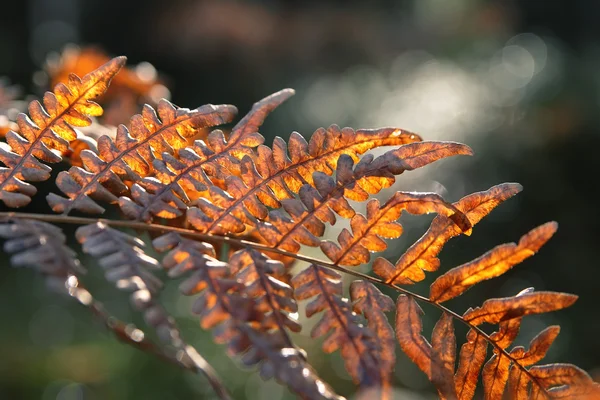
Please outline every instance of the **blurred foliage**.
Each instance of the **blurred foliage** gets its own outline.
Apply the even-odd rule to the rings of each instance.
[[[559,221],[559,232],[540,254],[500,279],[478,286],[449,305],[460,311],[486,297],[512,295],[522,287],[578,293],[580,300],[570,310],[525,321],[517,344],[527,343],[541,325],[560,324],[563,332],[550,352],[547,361],[569,360],[600,378],[600,353],[598,307],[597,227],[600,217],[595,198],[596,149],[600,144],[600,46],[600,28],[596,21],[600,4],[581,0],[545,2],[464,0],[346,1],[201,1],[31,0],[4,4],[3,33],[0,38],[0,75],[11,79],[0,86],[0,99],[26,93],[41,94],[48,84],[48,76],[38,71],[68,44],[93,44],[113,55],[126,54],[132,64],[149,61],[156,69],[175,103],[189,108],[208,103],[232,103],[244,113],[255,100],[284,87],[294,87],[299,94],[269,118],[262,131],[269,143],[275,135],[285,136],[294,129],[307,136],[316,128],[334,123],[359,127],[394,125],[420,133],[426,139],[460,140],[475,149],[475,157],[445,162],[402,177],[393,189],[434,190],[453,202],[466,193],[485,189],[499,182],[516,181],[524,185],[524,192],[495,211],[469,238],[456,238],[441,255],[444,271],[481,254],[497,244],[514,241],[534,226],[551,219]],[[81,308],[47,292],[42,281],[31,271],[13,270],[2,262],[0,273],[0,399],[159,399],[212,398],[207,383],[116,342]],[[172,284],[164,294],[165,303],[180,320],[185,334],[224,377],[235,398],[291,398],[290,394],[271,381],[267,383],[235,366],[198,326],[190,311],[189,300],[181,298]],[[341,395],[351,395],[353,390],[338,355],[323,356],[304,329],[297,342],[308,350],[310,361]],[[142,323],[129,309],[127,298],[104,283],[100,271],[90,271],[87,282],[118,317]],[[433,391],[426,379],[404,356],[398,355],[397,384],[408,398]],[[426,230],[427,220],[411,217],[405,219],[406,234],[386,253],[395,257]],[[425,331],[430,331],[438,315],[426,308]],[[28,208],[47,211],[42,197]],[[5,110],[9,118],[18,110]],[[457,325],[457,336],[465,335]]]

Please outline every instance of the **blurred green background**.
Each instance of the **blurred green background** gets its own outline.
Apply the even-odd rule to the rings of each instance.
[[[254,101],[284,87],[294,87],[298,94],[274,113],[262,129],[269,145],[275,135],[286,138],[293,129],[308,137],[314,129],[334,123],[358,128],[392,125],[417,132],[427,139],[452,140],[468,143],[475,151],[474,157],[449,159],[401,176],[393,190],[434,190],[451,201],[502,182],[520,182],[525,191],[496,210],[475,229],[472,237],[453,239],[441,255],[443,271],[472,259],[499,243],[514,241],[530,229],[549,220],[559,221],[559,232],[540,253],[501,278],[482,283],[448,305],[459,313],[489,297],[513,295],[525,287],[576,293],[581,297],[574,307],[554,314],[526,318],[517,344],[525,344],[546,325],[560,324],[563,330],[545,360],[575,363],[600,379],[600,308],[598,252],[600,215],[596,195],[600,131],[600,3],[586,0],[556,1],[411,0],[367,1],[288,1],[33,0],[4,2],[0,46],[0,73],[27,93],[40,94],[32,79],[50,52],[58,52],[68,43],[97,45],[113,55],[127,55],[131,63],[152,62],[171,90],[171,99],[180,106],[195,107],[207,103],[232,103],[245,113]],[[83,399],[165,399],[214,398],[206,382],[117,342],[82,307],[47,291],[42,278],[32,271],[11,269],[4,258],[0,264],[0,399],[78,400]],[[190,299],[178,297],[176,283],[170,283],[164,293],[165,304],[179,320],[184,334],[219,372],[236,399],[293,399],[288,391],[236,366],[199,326],[190,312]],[[304,321],[306,329],[295,337],[319,372],[341,394],[351,397],[355,391],[338,355],[324,356],[308,334],[312,321]],[[84,281],[117,317],[141,324],[141,319],[130,310],[127,296],[105,283],[100,270],[83,258],[90,271]],[[433,389],[418,369],[399,353],[395,375],[399,398],[436,398]],[[406,234],[385,252],[393,260],[425,231],[430,218],[404,218]],[[425,306],[425,332],[430,332],[439,314]],[[48,207],[40,200],[29,207],[44,212]],[[414,288],[426,294],[430,279]],[[459,343],[466,331],[456,324]],[[335,236],[341,227],[329,231]]]

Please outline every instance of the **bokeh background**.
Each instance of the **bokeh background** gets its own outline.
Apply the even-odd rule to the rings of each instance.
[[[559,232],[541,252],[503,277],[479,285],[448,305],[460,312],[488,297],[512,295],[526,287],[576,293],[581,297],[572,309],[526,319],[516,344],[525,344],[547,324],[561,324],[561,334],[546,358],[551,362],[573,362],[600,379],[600,309],[598,248],[600,217],[597,197],[600,120],[600,3],[586,0],[511,1],[455,0],[287,1],[31,0],[3,2],[0,42],[0,74],[19,87],[22,94],[40,94],[45,82],[41,70],[49,54],[60,52],[66,44],[95,45],[112,55],[127,55],[131,63],[151,62],[169,88],[172,101],[181,106],[194,107],[207,103],[232,103],[245,113],[253,102],[283,87],[294,87],[298,94],[271,116],[262,130],[269,145],[275,135],[286,138],[293,129],[308,137],[317,127],[333,124],[356,127],[396,126],[417,132],[427,139],[454,140],[469,144],[476,152],[474,157],[449,159],[401,177],[394,189],[437,191],[451,201],[502,182],[520,182],[526,190],[497,209],[475,229],[472,237],[453,239],[441,255],[443,271],[467,261],[498,244],[513,241],[532,228],[551,219],[560,222]],[[83,308],[47,291],[42,278],[30,270],[12,270],[5,259],[0,261],[0,399],[209,399],[213,396],[206,382],[117,342]],[[288,399],[294,396],[273,382],[263,383],[257,375],[237,367],[199,326],[189,310],[190,300],[178,297],[176,284],[166,285],[164,301],[180,322],[185,334],[217,369],[236,399]],[[312,321],[304,321],[307,328],[296,338],[309,352],[311,362],[339,393],[351,397],[355,391],[338,355],[324,356],[308,334]],[[418,369],[399,353],[395,379],[399,398],[436,398],[433,389]],[[91,265],[86,282],[118,317],[140,324],[140,318],[129,310],[127,296],[104,283],[101,272]],[[406,233],[385,254],[394,259],[426,230],[430,218],[404,218]],[[425,306],[425,332],[430,332],[439,314]],[[428,280],[414,289],[427,294]],[[38,211],[48,209],[41,201],[31,205]],[[459,342],[466,331],[456,324]]]

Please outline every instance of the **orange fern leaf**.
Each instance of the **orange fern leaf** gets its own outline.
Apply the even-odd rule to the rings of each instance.
[[[169,271],[169,276],[176,277],[189,273],[194,273],[180,285],[181,292],[187,295],[200,294],[193,306],[193,311],[200,315],[201,325],[204,329],[214,329],[215,342],[227,344],[229,355],[243,355],[242,362],[249,366],[259,364],[261,373],[264,379],[274,377],[302,397],[307,398],[341,400],[315,373],[307,363],[303,352],[295,347],[290,347],[282,334],[271,321],[279,314],[264,315],[265,306],[260,299],[251,297],[247,290],[254,291],[256,284],[263,284],[259,280],[253,285],[246,286],[232,274],[232,270],[228,264],[213,259],[214,250],[209,244],[186,239],[174,234],[166,234],[154,240],[153,245],[159,252],[170,250],[163,260],[163,264]],[[242,250],[234,256],[235,265],[238,275],[245,276],[269,263],[268,259],[254,251]]]
[[[102,108],[92,100],[104,93],[113,78],[125,63],[126,57],[117,57],[81,78],[71,74],[66,84],[57,84],[53,92],[46,92],[43,99],[43,106],[37,99],[29,104],[29,117],[22,112],[17,118],[19,133],[9,131],[6,135],[6,144],[0,144],[0,161],[6,166],[0,168],[0,198],[8,207],[21,207],[27,205],[37,189],[26,181],[37,182],[47,180],[50,175],[51,168],[41,162],[55,163],[61,161],[60,154],[67,150],[70,142],[78,138],[73,127],[91,125],[90,116],[98,116],[102,114]]]
[[[539,291],[541,292],[531,292],[513,297],[490,299],[486,300],[481,307],[470,309],[464,313],[463,318],[473,325],[478,325],[485,322],[486,323],[494,324],[514,318],[518,318],[527,315],[544,313],[559,310],[570,306],[577,300],[578,296],[566,293]]]
[[[403,211],[416,215],[434,212],[448,217],[461,226],[460,230],[468,230],[470,226],[465,216],[453,206],[442,199],[439,195],[432,193],[419,193],[397,192],[382,206],[376,198],[367,203],[367,212],[366,217],[360,214],[354,215],[351,220],[352,234],[345,227],[338,237],[339,246],[331,241],[323,241],[320,246],[326,256],[337,264],[354,266],[366,263],[370,260],[369,252],[382,251],[388,247],[383,238],[398,238],[402,232],[402,226],[395,221],[399,218]]]
[[[550,222],[533,230],[521,238],[518,245],[514,243],[500,245],[474,260],[450,270],[438,278],[432,284],[430,290],[430,299],[440,303],[458,296],[479,282],[500,276],[522,261],[536,253],[552,236],[556,232],[558,225],[554,222]]]
[[[461,234],[462,230],[454,222],[443,216],[437,216],[433,221],[428,231],[401,256],[395,265],[383,258],[376,259],[373,265],[373,271],[384,279],[386,283],[409,284],[423,280],[425,276],[424,271],[434,271],[439,268],[440,262],[437,256],[441,251],[444,245],[452,238]],[[505,183],[493,187],[487,191],[474,193],[465,197],[454,204],[456,208],[466,215],[472,227],[476,224],[499,204],[521,191],[522,187],[518,184]]]
[[[458,367],[454,379],[456,392],[460,400],[472,400],[477,386],[479,373],[484,364],[487,353],[487,349],[488,343],[484,337],[471,328],[467,335],[467,341],[463,345],[460,352]]]
[[[57,178],[56,184],[69,198],[65,198],[52,193],[46,198],[55,212],[67,213],[74,209],[90,213],[101,213],[105,210],[91,198],[111,203],[117,202],[116,194],[120,194],[128,190],[122,180],[138,181],[152,171],[151,163],[154,158],[153,152],[173,151],[186,146],[187,142],[185,138],[194,135],[197,129],[229,122],[236,113],[235,107],[226,105],[215,106],[207,105],[194,110],[178,108],[165,100],[160,100],[157,111],[148,105],[145,106],[142,113],[132,117],[130,123],[131,131],[123,125],[119,126],[115,141],[107,136],[100,137],[98,141],[99,154],[86,150],[80,152],[84,168],[72,167],[68,172],[62,171]]]
[[[355,382],[365,388],[385,386],[382,374],[389,375],[389,371],[382,371],[379,359],[380,353],[378,343],[372,331],[361,324],[357,315],[352,312],[351,305],[348,300],[341,297],[342,291],[341,277],[337,272],[315,265],[311,265],[292,279],[297,301],[314,298],[306,307],[306,316],[310,317],[317,313],[324,312],[320,320],[311,331],[311,337],[316,338],[330,334],[323,343],[322,348],[328,354],[340,349],[346,368]]]
[[[387,319],[384,313],[390,311],[394,311],[394,302],[390,297],[381,293],[377,287],[370,283],[365,281],[354,281],[350,286],[350,293],[353,304],[353,308],[354,312],[361,314],[368,320],[368,328],[377,336],[379,343],[379,352],[378,359],[381,370],[383,397],[386,397],[388,391],[391,385],[391,378],[395,365],[395,353],[394,332]]]
[[[375,158],[371,155],[364,156],[355,167],[349,155],[341,155],[337,163],[335,179],[321,172],[315,172],[313,178],[315,188],[307,184],[300,189],[299,198],[282,201],[284,208],[291,218],[276,210],[269,213],[268,224],[258,224],[258,230],[268,243],[275,247],[294,252],[298,251],[300,244],[315,246],[321,244],[317,237],[322,236],[325,228],[324,222],[335,223],[335,213],[348,219],[355,215],[355,211],[346,200],[366,201],[370,194],[374,194],[394,183],[395,177],[405,171],[421,167],[442,158],[454,155],[470,154],[470,148],[450,142],[418,142],[399,147]]]

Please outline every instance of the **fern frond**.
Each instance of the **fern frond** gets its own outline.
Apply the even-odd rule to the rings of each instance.
[[[348,299],[342,298],[342,285],[341,276],[335,271],[312,264],[292,279],[297,301],[314,298],[306,307],[306,316],[310,317],[323,311],[322,317],[311,331],[311,337],[316,338],[328,335],[322,346],[324,352],[331,353],[339,349],[345,362],[346,369],[350,374],[355,382],[365,388],[374,387],[385,387],[389,384],[384,380],[389,378],[390,370],[381,368],[390,366],[384,362],[380,363],[380,346],[374,333],[368,328],[362,325],[361,321],[352,310],[352,305]]]
[[[143,241],[99,222],[95,224],[83,226],[77,229],[76,236],[84,252],[98,259],[98,263],[105,271],[105,275],[107,280],[115,283],[118,288],[123,290],[132,291],[131,301],[135,309],[143,312],[146,323],[156,330],[161,340],[178,348],[183,347],[179,331],[173,318],[169,315],[156,298],[162,286],[162,281],[152,274],[151,270],[160,270],[160,265],[157,260],[145,254]]]
[[[471,228],[467,218],[452,205],[444,201],[439,195],[432,193],[419,193],[397,192],[382,206],[376,198],[368,202],[366,216],[359,214],[354,215],[351,220],[352,233],[345,227],[338,236],[339,245],[331,241],[323,241],[320,246],[326,256],[338,265],[354,266],[366,263],[370,260],[370,252],[383,251],[388,247],[384,239],[396,239],[402,234],[402,226],[396,221],[404,211],[415,215],[435,212],[452,220],[463,232]]]
[[[234,126],[227,141],[221,131],[214,131],[207,137],[207,143],[196,141],[193,146],[180,150],[179,159],[163,155],[163,160],[153,160],[156,171],[155,176],[141,181],[132,188],[132,198],[122,197],[118,201],[125,214],[132,219],[150,221],[155,216],[166,218],[174,218],[181,215],[191,200],[199,197],[198,192],[214,186],[207,174],[217,181],[239,170],[239,159],[252,153],[248,150],[262,144],[265,138],[257,132],[269,113],[294,94],[292,89],[284,89],[265,98],[254,104],[250,112]]]
[[[18,133],[10,131],[6,134],[6,143],[0,144],[0,160],[4,165],[0,170],[0,199],[10,208],[26,206],[38,190],[28,182],[46,181],[50,176],[51,168],[44,163],[56,163],[62,160],[60,154],[67,150],[70,142],[78,138],[73,127],[86,126],[91,124],[90,116],[98,116],[102,114],[102,108],[92,100],[103,94],[109,86],[111,80],[125,63],[126,57],[117,57],[81,78],[73,74],[69,75],[69,83],[56,85],[53,92],[46,92],[43,99],[43,105],[36,99],[29,104],[29,116],[23,113],[17,115]]]
[[[74,251],[66,245],[66,238],[62,230],[56,226],[46,222],[22,219],[16,220],[4,219],[0,224],[0,237],[6,239],[3,249],[6,253],[13,254],[10,259],[11,264],[16,267],[33,267],[46,276],[50,278],[51,284],[57,282],[63,285],[62,289],[66,289],[63,284],[70,275],[83,273],[84,270]]]
[[[364,156],[355,166],[350,156],[341,154],[337,164],[335,178],[319,172],[314,173],[313,179],[316,189],[306,183],[300,190],[299,199],[283,200],[283,205],[290,218],[277,210],[270,212],[266,223],[261,223],[256,227],[266,241],[274,247],[293,252],[298,252],[300,244],[318,247],[321,243],[318,238],[323,235],[325,227],[324,222],[335,223],[335,213],[345,218],[351,218],[357,213],[347,200],[364,201],[368,199],[370,194],[375,194],[384,188],[391,186],[395,181],[395,175],[424,166],[439,159],[454,155],[471,154],[470,148],[451,142],[415,142],[387,152],[376,158],[371,155]],[[192,208],[188,215],[189,222],[198,229],[203,227],[197,221],[207,220],[206,217]]]
[[[22,219],[0,223],[0,237],[7,239],[3,249],[8,253],[15,253],[11,258],[11,263],[15,266],[33,266],[46,276],[51,288],[65,293],[76,300],[102,321],[107,328],[121,341],[181,367],[204,374],[220,399],[230,399],[229,395],[214,370],[195,350],[178,339],[178,331],[170,328],[168,333],[172,334],[171,343],[180,342],[179,351],[175,354],[171,354],[156,346],[146,338],[145,333],[131,324],[126,324],[108,313],[105,308],[78,280],[77,275],[84,271],[74,251],[65,244],[66,238],[61,229],[46,222]],[[92,225],[82,228],[82,232],[96,230],[91,233],[96,235],[95,240],[100,235],[102,239],[109,239],[107,248],[98,243],[94,246],[87,245],[95,255],[104,254],[115,246],[109,241],[114,237],[131,242],[135,239],[111,229],[107,237],[101,226]],[[146,307],[148,323],[155,326],[166,326],[163,315]],[[106,268],[122,261],[114,254],[103,259]],[[149,303],[142,292],[135,303]]]
[[[391,385],[391,381],[396,359],[395,354],[395,344],[394,331],[387,319],[385,312],[389,312],[395,309],[393,300],[388,296],[382,294],[380,290],[370,282],[360,280],[352,282],[350,286],[350,296],[352,300],[352,307],[354,312],[358,314],[362,314],[368,322],[368,328],[374,333],[379,343],[379,348],[378,361],[381,369],[382,385],[381,389],[383,398],[389,398],[388,392]]]
[[[111,203],[117,202],[117,196],[128,191],[125,180],[135,182],[152,173],[152,160],[163,151],[171,153],[187,145],[185,138],[195,135],[198,129],[230,122],[237,110],[231,105],[206,105],[194,110],[178,108],[166,100],[160,100],[156,112],[150,105],[145,105],[142,114],[135,115],[130,121],[130,129],[123,125],[118,126],[115,141],[106,135],[98,139],[98,154],[88,150],[81,151],[83,167],[73,167],[68,171],[60,172],[55,184],[69,197],[65,198],[52,193],[46,198],[54,211],[66,214],[75,209],[88,213],[101,213],[105,210],[95,200]]]
[[[427,232],[404,253],[394,265],[384,258],[377,258],[373,265],[373,271],[388,283],[397,284],[411,284],[425,279],[424,271],[435,271],[439,268],[440,262],[437,256],[441,251],[444,245],[452,238],[462,233],[461,228],[445,216],[436,216]],[[466,215],[471,225],[474,226],[497,206],[522,190],[521,184],[505,183],[493,187],[486,191],[474,193],[463,198],[454,204],[456,208]],[[464,234],[470,234],[469,230]]]
[[[200,316],[202,329],[213,329],[215,342],[227,345],[229,356],[243,355],[242,362],[249,366],[260,364],[261,375],[266,379],[274,377],[302,397],[320,399],[341,399],[318,377],[307,363],[301,350],[295,347],[291,347],[284,330],[276,330],[278,323],[273,320],[281,315],[280,300],[255,298],[251,296],[257,285],[265,285],[259,290],[269,297],[273,292],[264,288],[269,285],[259,281],[247,286],[241,281],[237,279],[229,265],[213,258],[214,250],[209,244],[184,238],[175,234],[166,234],[154,240],[153,245],[160,252],[169,251],[163,260],[163,266],[169,270],[169,276],[176,277],[189,273],[193,274],[180,285],[181,292],[186,295],[200,294],[193,305],[193,311]],[[271,262],[257,252],[242,250],[234,255],[236,275],[249,274]],[[270,314],[264,314],[265,300],[271,308],[277,308]],[[262,272],[267,273],[268,267]]]
[[[506,244],[498,246],[476,259],[450,270],[435,280],[431,285],[429,298],[433,301],[441,303],[458,296],[477,283],[502,275],[514,266],[535,254],[552,236],[556,231],[559,225],[555,222],[550,222],[533,230],[521,238],[518,245],[514,243]]]

